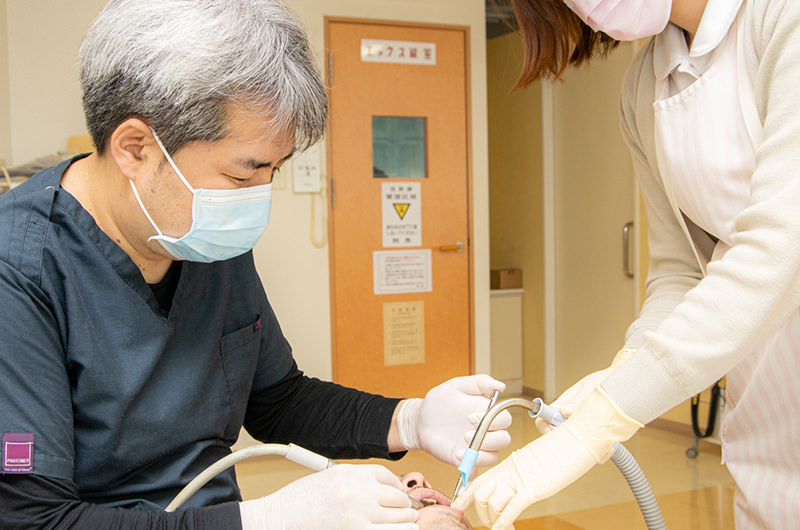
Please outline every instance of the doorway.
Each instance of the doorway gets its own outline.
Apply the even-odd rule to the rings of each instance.
[[[568,70],[562,81],[537,83],[519,91],[510,92],[522,67],[523,50],[520,35],[512,32],[489,39],[488,50],[491,263],[492,268],[521,268],[523,275],[523,392],[552,400],[587,373],[606,367],[624,341],[625,329],[634,320],[638,307],[636,283],[628,274],[639,275],[635,262],[641,249],[634,239],[639,226],[627,224],[636,220],[636,188],[629,154],[619,129],[618,100],[622,78],[634,51],[630,43],[623,43],[605,60],[598,59],[589,66]],[[627,243],[630,264],[623,260]],[[493,358],[504,352],[492,351]]]
[[[470,209],[469,32],[467,27],[411,24],[355,19],[325,18],[330,111],[327,152],[331,195],[329,222],[330,240],[333,378],[338,383],[385,395],[422,396],[430,387],[453,377],[471,373],[473,361],[471,215]]]

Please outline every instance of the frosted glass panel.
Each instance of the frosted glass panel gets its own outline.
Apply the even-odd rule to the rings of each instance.
[[[372,116],[373,162],[373,178],[426,178],[425,138],[426,118],[420,117],[398,117]]]

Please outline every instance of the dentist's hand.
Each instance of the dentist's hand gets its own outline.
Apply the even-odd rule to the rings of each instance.
[[[474,480],[454,503],[453,507],[463,511],[474,502],[478,516],[485,526],[491,526],[492,530],[513,530],[513,523],[525,508],[556,493],[579,478],[596,464],[604,462],[610,457],[614,444],[629,439],[643,425],[619,410],[602,388],[598,387],[561,426],[538,438]]]
[[[505,385],[487,375],[476,375],[451,379],[430,390],[424,399],[410,399],[401,404],[397,423],[401,444],[406,450],[422,449],[439,459],[454,466],[458,466],[479,423],[488,408],[489,400],[485,395],[491,395],[495,390],[504,391]],[[498,460],[497,452],[510,444],[510,436],[506,430],[511,425],[511,414],[504,410],[493,421],[481,447],[476,466],[490,466]]]
[[[604,379],[620,365],[626,361],[635,353],[636,349],[624,349],[619,351],[608,368],[595,372],[589,374],[573,385],[561,394],[551,405],[559,410],[563,416],[567,418],[572,415],[576,409],[594,390]],[[542,418],[537,418],[535,422],[537,428],[543,435],[554,429],[549,423]]]
[[[341,464],[295,481],[271,495],[258,499],[239,503],[243,530],[268,530],[278,528],[285,530],[303,530],[322,527],[331,530],[420,530],[416,522],[419,513],[412,508],[408,495],[402,492],[399,478],[382,466],[372,465],[351,465]]]

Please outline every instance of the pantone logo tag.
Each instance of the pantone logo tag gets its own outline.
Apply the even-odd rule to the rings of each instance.
[[[31,433],[4,433],[2,440],[2,474],[29,474],[33,472],[34,442],[34,435]]]

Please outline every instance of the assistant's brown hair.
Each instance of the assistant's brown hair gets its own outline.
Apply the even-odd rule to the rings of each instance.
[[[569,66],[577,66],[596,56],[605,56],[620,43],[605,33],[594,31],[587,25],[561,0],[492,0],[495,4],[506,3],[512,7],[518,28],[523,40],[524,56],[522,71],[513,89],[523,88],[540,79],[559,79]]]

